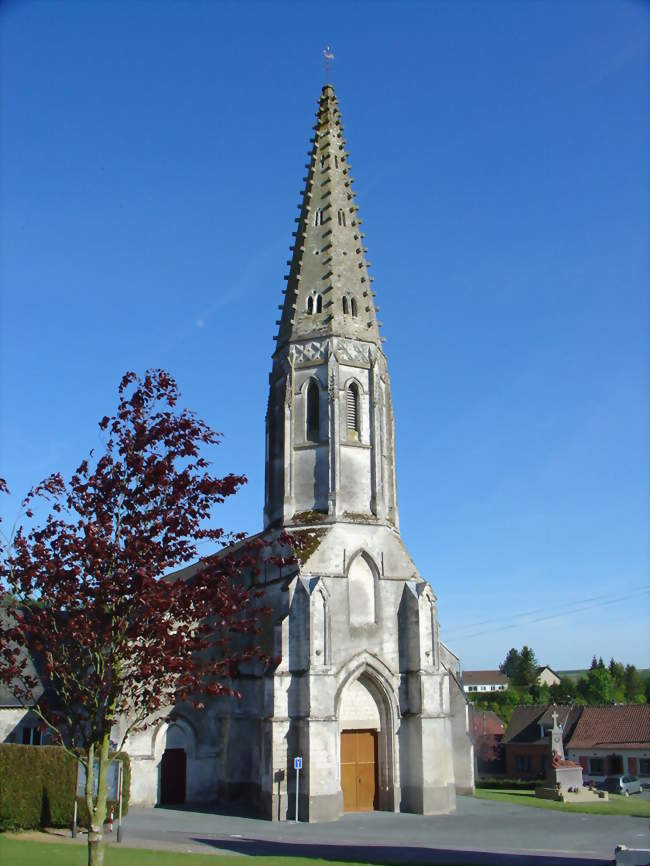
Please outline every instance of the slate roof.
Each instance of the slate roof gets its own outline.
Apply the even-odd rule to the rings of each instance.
[[[508,677],[499,670],[485,670],[469,671],[465,670],[462,674],[462,679],[463,685],[484,685],[499,684],[508,685]]]
[[[563,740],[566,745],[580,717],[582,707],[574,707],[567,705],[560,705],[546,704],[544,705],[523,705],[515,707],[503,741],[506,745],[513,742],[544,745],[548,745],[548,736],[542,737],[540,726],[544,726],[545,730],[550,730],[553,725],[552,712],[557,712],[559,724],[563,726]]]
[[[570,749],[583,748],[650,748],[650,704],[637,705],[585,706],[567,745]]]
[[[15,698],[10,684],[0,682],[0,708],[17,708],[23,705]],[[20,656],[20,659],[26,658],[27,662],[25,672],[26,674],[40,679],[39,672],[33,658],[23,649]],[[0,627],[8,625],[9,615],[6,609],[0,607]],[[42,686],[38,686],[33,692],[34,698],[34,702],[40,698],[44,691]]]

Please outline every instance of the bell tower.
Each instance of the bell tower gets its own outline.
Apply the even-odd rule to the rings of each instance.
[[[296,231],[273,358],[266,426],[266,478],[264,528],[309,523],[362,522],[383,524],[398,529],[394,423],[389,378],[369,268],[339,110],[333,87],[327,83],[322,89]]]

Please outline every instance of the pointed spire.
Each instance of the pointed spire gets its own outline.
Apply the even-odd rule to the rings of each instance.
[[[289,342],[327,336],[343,336],[380,344],[376,312],[361,228],[347,153],[337,98],[331,84],[325,84],[320,99],[308,169],[295,238],[277,339],[277,350]]]

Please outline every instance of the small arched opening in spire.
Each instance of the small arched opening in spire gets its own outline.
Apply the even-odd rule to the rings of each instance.
[[[317,296],[316,294],[315,308],[315,312],[318,314],[322,313],[322,297],[319,293]]]
[[[359,439],[359,389],[357,383],[353,382],[346,388],[346,425],[348,433],[348,438],[355,439]]]
[[[339,163],[338,156],[337,157],[335,154],[334,159],[335,168],[337,168],[339,167]]]
[[[314,306],[314,299],[312,295],[310,295],[307,299],[306,308],[308,316],[313,314]]]
[[[348,301],[348,300],[347,296],[343,296],[342,300],[342,304],[343,314],[347,315],[349,310]]]
[[[314,226],[322,225],[323,221],[323,213],[321,208],[316,208],[314,214]]]
[[[320,156],[320,166],[322,170],[325,167],[326,157],[324,154]]]
[[[355,298],[351,298],[351,313],[353,317],[357,317],[358,315],[358,311],[357,302]]]
[[[306,440],[316,442],[320,439],[320,392],[318,384],[313,378],[309,383],[307,390],[306,429]]]
[[[339,226],[345,226],[346,224],[346,218],[345,213],[343,209],[339,209],[338,212],[338,222]]]

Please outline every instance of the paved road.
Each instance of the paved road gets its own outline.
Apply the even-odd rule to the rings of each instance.
[[[294,856],[305,855],[378,864],[390,863],[417,864],[453,863],[462,864],[498,864],[502,866],[591,866],[612,862],[616,844],[646,848],[650,847],[648,819],[558,812],[460,796],[456,813],[442,816],[421,816],[388,813],[348,814],[336,822],[321,824],[276,823],[215,813],[209,807],[202,811],[162,809],[132,808],[124,823],[124,845],[210,853],[232,853]]]

